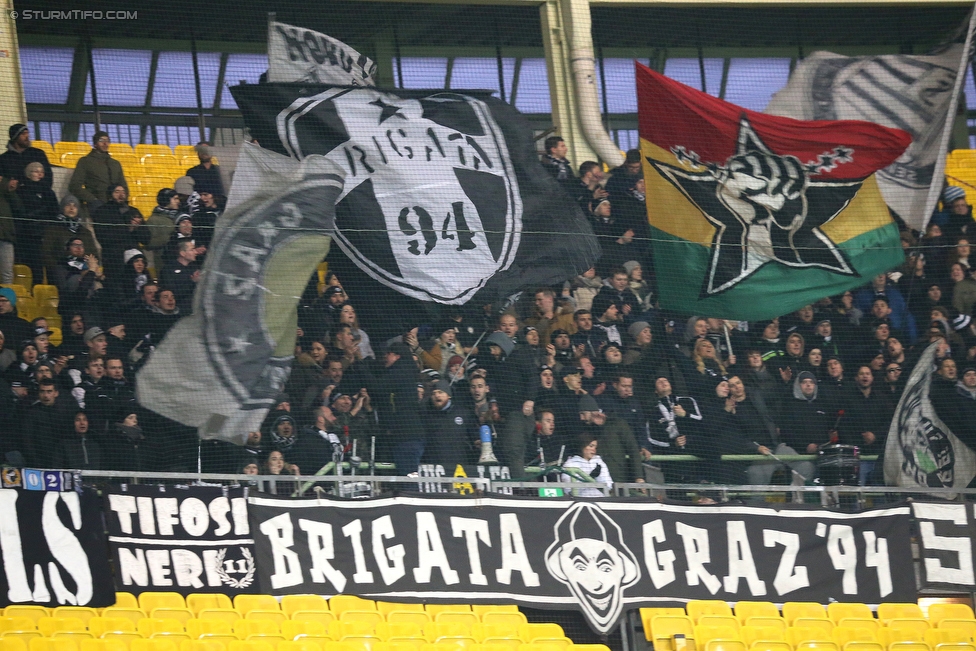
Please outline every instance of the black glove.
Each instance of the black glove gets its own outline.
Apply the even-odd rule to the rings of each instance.
[[[602,467],[600,464],[596,464],[593,470],[589,472],[590,477],[596,479],[600,475],[602,471]]]

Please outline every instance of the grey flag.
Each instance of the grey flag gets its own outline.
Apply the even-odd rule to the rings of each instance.
[[[197,427],[200,437],[244,444],[249,432],[258,430],[264,417],[277,400],[290,373],[297,331],[297,304],[308,279],[329,250],[335,217],[335,204],[344,184],[345,171],[321,156],[310,156],[301,162],[246,144],[239,157],[227,212],[220,220],[194,296],[194,312],[176,323],[137,375],[137,399],[142,406],[188,426]]]
[[[269,61],[268,78],[270,82],[298,82],[352,86],[374,86],[376,66],[374,61],[337,39],[312,30],[273,21],[269,23],[268,42],[268,57]]]
[[[930,399],[930,391],[940,343],[932,343],[924,352],[913,370],[901,397],[889,430],[885,451],[884,464],[885,484],[897,486],[924,486],[942,488],[965,488],[976,475],[976,454],[956,437],[935,411]]]
[[[797,65],[786,87],[775,94],[766,109],[766,113],[804,120],[863,120],[907,131],[914,142],[897,161],[875,174],[885,202],[913,228],[922,229],[934,207],[929,204],[929,188],[934,180],[941,188],[943,171],[939,165],[940,141],[952,101],[954,85],[965,46],[956,44],[935,55],[892,55],[848,57],[828,52],[815,52]]]

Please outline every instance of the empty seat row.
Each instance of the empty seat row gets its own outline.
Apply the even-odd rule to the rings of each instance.
[[[64,638],[36,638],[27,642],[14,638],[0,638],[0,651],[566,651],[609,651],[608,647],[596,644],[580,645],[558,645],[542,643],[523,644],[489,643],[463,644],[453,640],[430,643],[415,644],[403,641],[388,642],[367,640],[354,640],[317,642],[312,640],[284,641],[274,643],[262,640],[232,641],[226,644],[209,640],[137,639],[127,645],[117,640],[94,639],[78,641]]]

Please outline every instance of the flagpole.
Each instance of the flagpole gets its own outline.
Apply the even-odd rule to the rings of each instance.
[[[944,179],[944,171],[947,154],[947,149],[954,122],[960,96],[970,59],[974,29],[976,25],[976,3],[970,11],[968,27],[963,49],[954,84],[944,126],[939,145],[938,156],[925,205],[921,223],[923,233],[927,226],[942,191],[942,184],[936,184],[936,178]]]

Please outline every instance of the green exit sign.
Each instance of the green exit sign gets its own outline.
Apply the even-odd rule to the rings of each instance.
[[[540,497],[560,497],[564,496],[563,489],[559,488],[539,488],[538,491]]]

